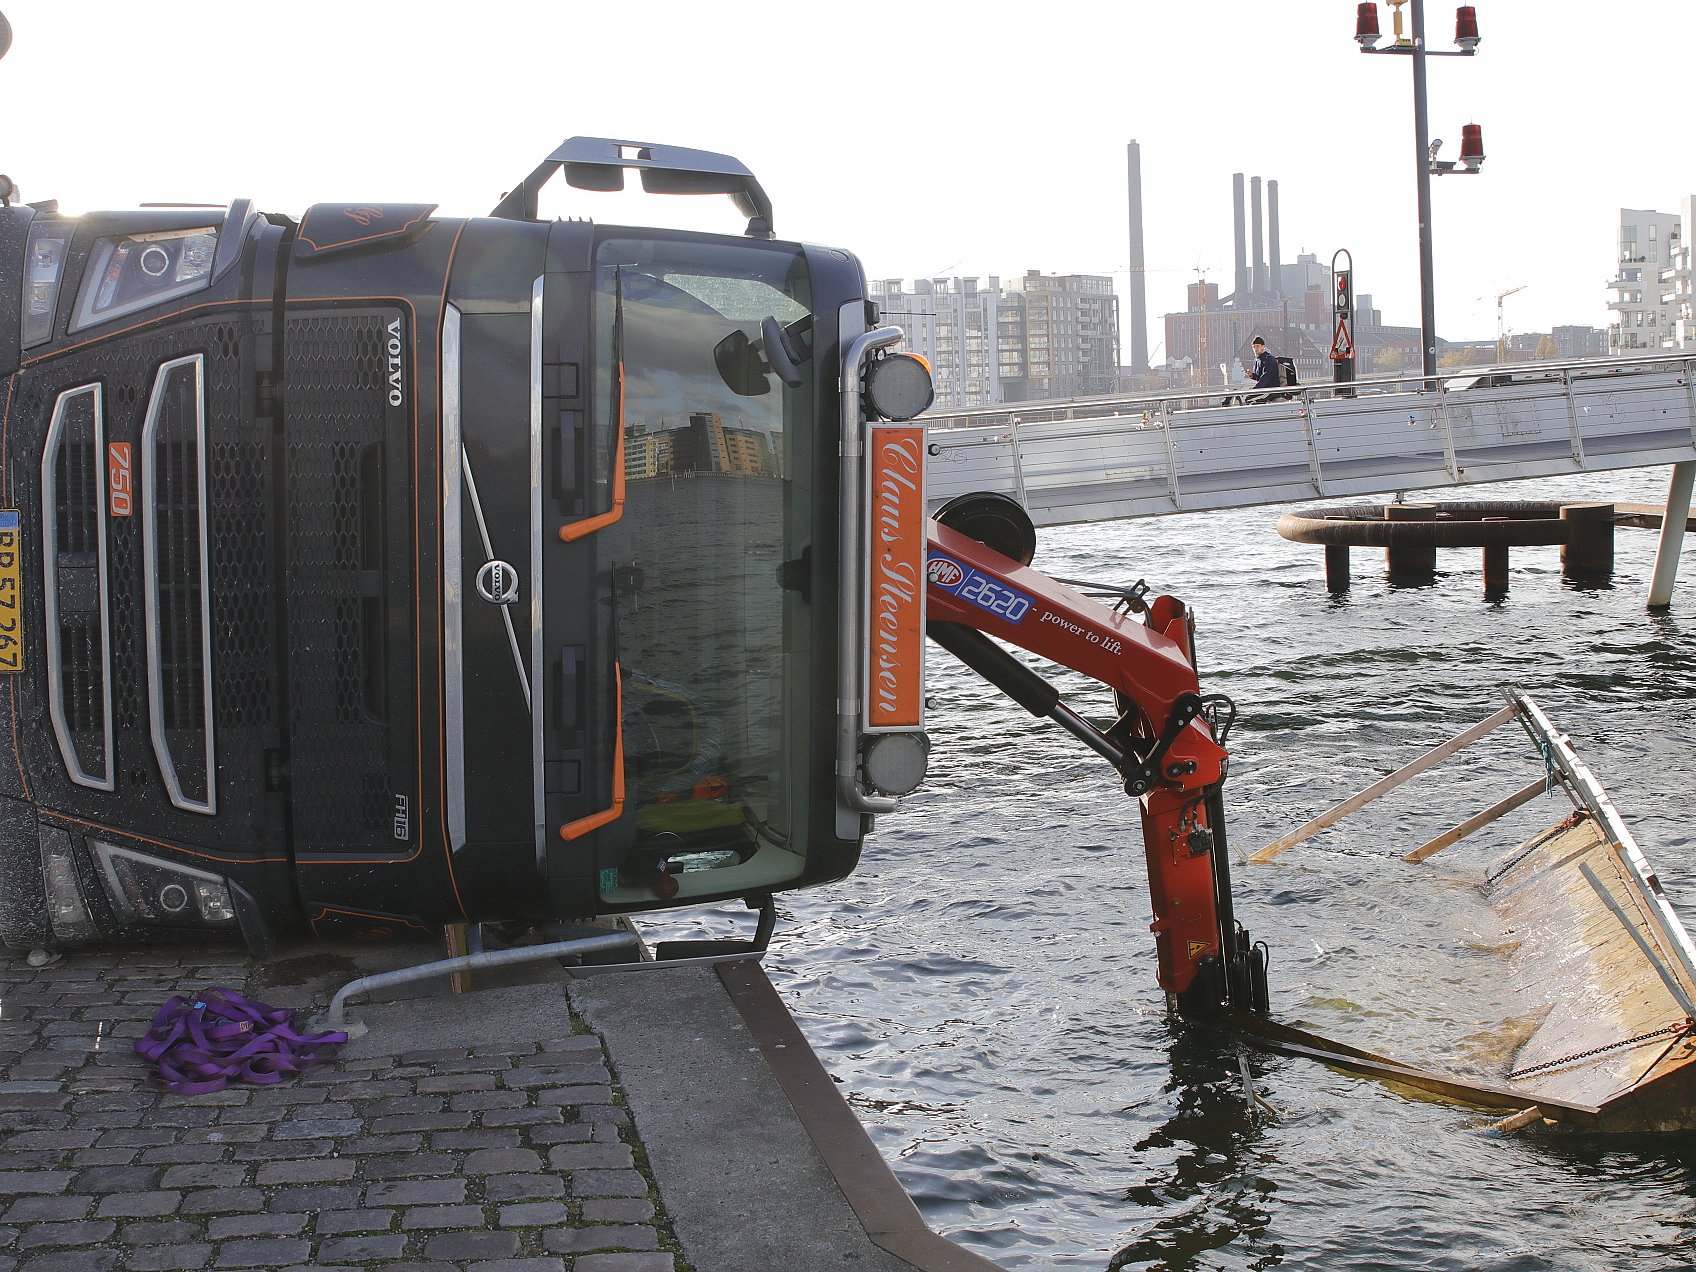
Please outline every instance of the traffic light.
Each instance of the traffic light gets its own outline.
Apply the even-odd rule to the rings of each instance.
[[[1353,303],[1351,270],[1338,270],[1335,274],[1334,312],[1339,316],[1352,316],[1354,307]]]

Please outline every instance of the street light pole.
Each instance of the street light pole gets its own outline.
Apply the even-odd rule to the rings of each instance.
[[[1424,0],[1389,0],[1394,12],[1394,43],[1384,48],[1375,47],[1381,37],[1375,0],[1358,5],[1356,40],[1364,53],[1408,55],[1413,65],[1419,263],[1420,267],[1422,374],[1427,385],[1436,377],[1437,363],[1431,213],[1430,176],[1449,173],[1477,174],[1484,158],[1480,128],[1474,124],[1464,126],[1461,161],[1438,161],[1435,152],[1442,143],[1431,144],[1428,136],[1426,56],[1472,56],[1479,41],[1474,6],[1461,6],[1457,11],[1456,50],[1431,53],[1425,45]],[[1411,4],[1410,38],[1402,37],[1401,5]]]
[[[1434,272],[1431,224],[1430,162],[1427,111],[1427,92],[1423,0],[1411,0],[1411,22],[1414,107],[1415,118],[1419,259],[1421,298],[1421,340],[1423,373],[1428,387],[1436,375],[1437,363],[1434,288]]]

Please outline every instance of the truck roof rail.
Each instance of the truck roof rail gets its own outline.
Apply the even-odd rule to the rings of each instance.
[[[771,200],[748,168],[732,156],[687,148],[596,137],[572,137],[561,143],[530,175],[504,196],[490,215],[497,218],[531,220],[538,217],[538,193],[547,180],[563,166],[568,184],[584,190],[615,191],[625,189],[624,169],[638,169],[644,191],[662,194],[727,194],[749,221],[745,233],[752,237],[773,237]]]

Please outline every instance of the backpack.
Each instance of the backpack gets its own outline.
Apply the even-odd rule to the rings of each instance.
[[[1293,358],[1279,356],[1277,360],[1280,370],[1281,384],[1286,387],[1295,386],[1299,383]]]

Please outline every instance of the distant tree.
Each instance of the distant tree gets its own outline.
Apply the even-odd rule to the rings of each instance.
[[[1406,362],[1404,351],[1400,346],[1383,345],[1375,356],[1374,367],[1375,371],[1381,374],[1395,374],[1403,370]]]
[[[1438,358],[1439,368],[1452,369],[1487,364],[1494,360],[1494,350],[1477,346],[1464,346],[1443,351]]]
[[[1545,334],[1540,339],[1536,348],[1535,358],[1541,360],[1548,360],[1557,358],[1561,355],[1558,345],[1551,334]]]

